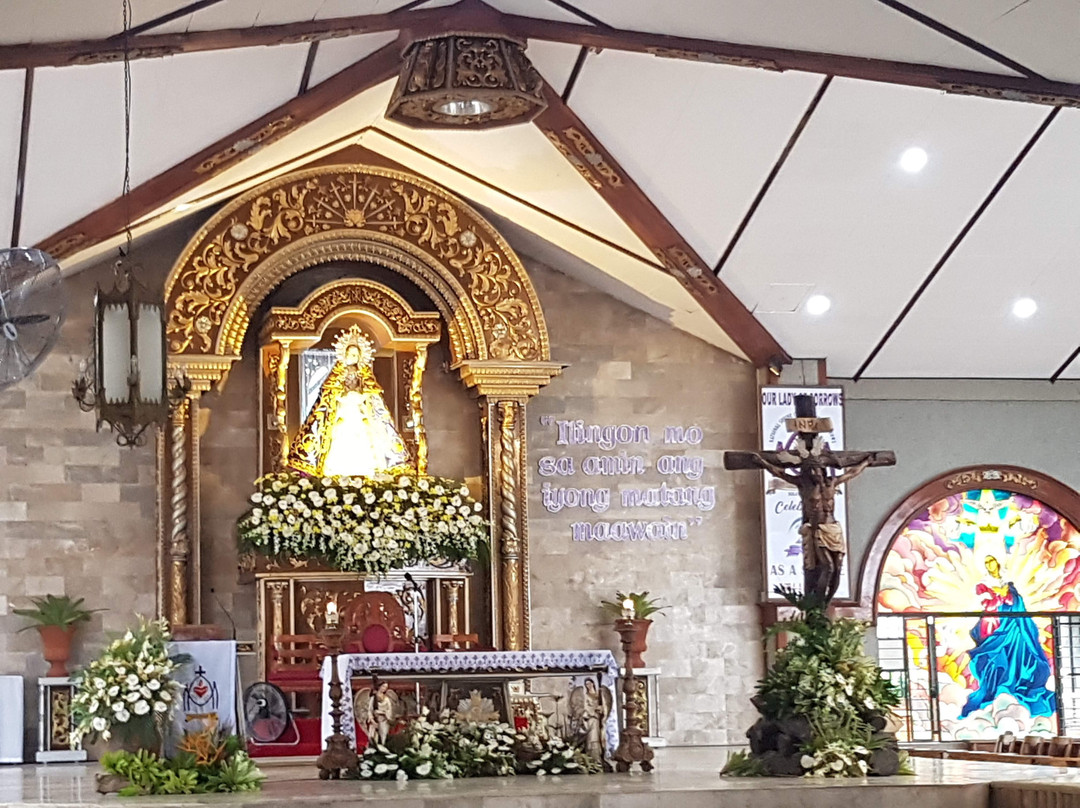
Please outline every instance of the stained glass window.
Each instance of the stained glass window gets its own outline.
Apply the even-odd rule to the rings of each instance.
[[[879,654],[889,662],[889,675],[906,691],[903,712],[909,740],[996,738],[1001,732],[1052,735],[1076,721],[1070,713],[1080,694],[1074,686],[1073,670],[1080,667],[1080,648],[1072,640],[1074,618],[1062,613],[1080,612],[1080,533],[1064,517],[1037,499],[1003,491],[985,489],[959,492],[935,503],[911,520],[895,541],[885,560],[878,595]]]

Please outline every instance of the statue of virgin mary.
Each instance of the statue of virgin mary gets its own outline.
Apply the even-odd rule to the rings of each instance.
[[[373,476],[394,470],[411,462],[409,454],[383,398],[383,392],[373,374],[374,346],[356,324],[338,336],[334,346],[337,360],[323,383],[317,399],[291,446],[288,465],[296,470],[317,476]]]

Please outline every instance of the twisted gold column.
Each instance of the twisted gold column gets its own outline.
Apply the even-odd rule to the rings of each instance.
[[[517,422],[519,403],[512,401],[503,401],[498,404],[499,414],[499,524],[504,643],[507,650],[520,650],[524,648],[522,608],[522,565],[518,505],[519,496]]]
[[[279,362],[276,370],[275,413],[278,431],[281,442],[280,455],[277,465],[282,470],[287,469],[290,444],[288,437],[287,408],[288,371],[291,354],[291,343],[283,340],[280,344],[280,351]]]
[[[170,486],[171,524],[169,546],[169,604],[168,615],[171,624],[175,625],[188,623],[188,562],[190,554],[190,545],[188,531],[188,430],[190,422],[190,402],[186,399],[172,410],[170,421]]]
[[[412,423],[417,454],[417,473],[422,475],[426,474],[428,459],[428,449],[426,431],[423,421],[422,377],[426,366],[427,356],[426,345],[419,345],[416,351],[413,363],[409,397]]]

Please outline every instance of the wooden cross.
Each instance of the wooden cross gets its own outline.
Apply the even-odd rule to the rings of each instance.
[[[824,445],[821,435],[832,431],[831,419],[817,417],[813,395],[795,395],[795,417],[786,420],[785,427],[797,435],[792,450],[751,452],[725,451],[724,465],[727,470],[760,469],[799,489],[802,506],[802,523],[800,530],[803,546],[804,596],[817,598],[823,607],[829,604],[839,585],[845,549],[845,542],[841,525],[834,518],[836,487],[861,474],[867,467],[895,466],[895,454],[890,451],[833,451]]]

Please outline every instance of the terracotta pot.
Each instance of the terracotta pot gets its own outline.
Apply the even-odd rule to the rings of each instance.
[[[72,625],[67,627],[53,626],[37,626],[43,643],[43,657],[51,666],[45,676],[52,677],[65,677],[69,675],[66,665],[70,657],[71,643],[76,627]]]
[[[158,725],[151,719],[137,719],[123,725],[113,725],[110,739],[106,741],[95,735],[83,744],[92,760],[100,760],[104,753],[119,751],[136,752],[144,750],[161,755],[163,750],[163,739]]]
[[[635,631],[629,647],[629,663],[631,668],[641,668],[645,666],[641,656],[647,649],[646,639],[649,628],[653,621],[646,619],[635,619],[628,621],[633,624]]]

